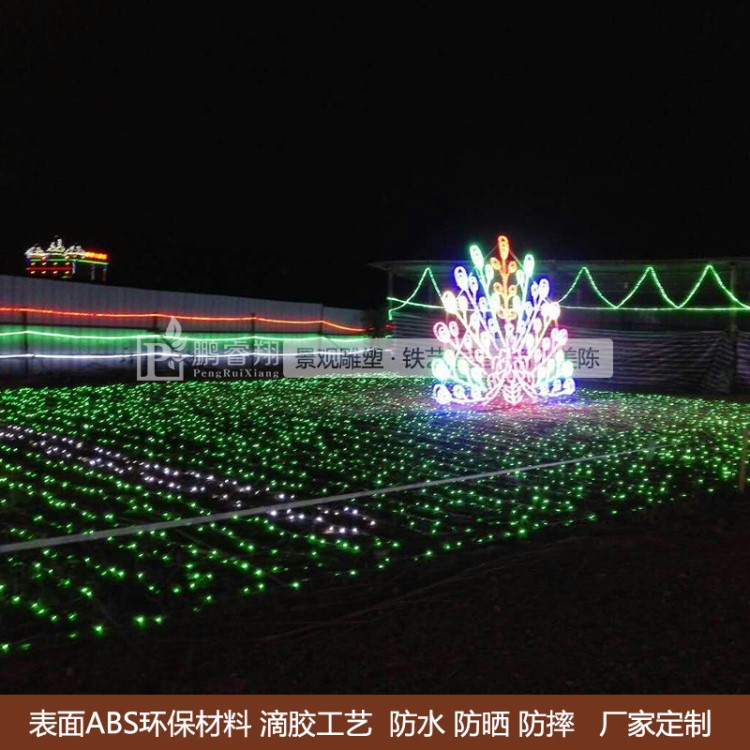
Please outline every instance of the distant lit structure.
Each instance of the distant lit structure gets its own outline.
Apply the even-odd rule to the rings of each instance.
[[[85,250],[79,245],[64,246],[62,240],[58,238],[45,250],[40,246],[36,245],[28,249],[25,254],[27,276],[66,279],[74,278],[78,280],[106,282],[108,265],[108,254],[99,251]]]

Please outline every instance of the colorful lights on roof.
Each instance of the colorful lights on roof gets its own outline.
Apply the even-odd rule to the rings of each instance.
[[[25,251],[26,269],[28,275],[37,277],[60,278],[66,279],[75,277],[82,280],[99,281],[105,282],[109,258],[108,254],[95,250],[86,250],[80,245],[65,246],[59,237],[50,244],[46,250],[37,244]]]

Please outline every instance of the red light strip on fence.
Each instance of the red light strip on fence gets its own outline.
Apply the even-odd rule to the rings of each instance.
[[[74,311],[27,307],[0,307],[0,313],[20,313],[74,317],[108,318],[112,319],[135,318],[155,318],[168,319],[173,318],[179,320],[207,322],[259,322],[290,325],[318,325],[325,326],[339,330],[360,333],[366,332],[367,328],[346,326],[323,319],[292,320],[268,318],[254,315],[248,316],[203,316],[161,313],[125,313]]]

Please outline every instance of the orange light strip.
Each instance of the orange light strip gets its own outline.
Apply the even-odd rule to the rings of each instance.
[[[346,326],[323,319],[292,320],[268,318],[257,316],[204,316],[173,314],[155,312],[151,313],[125,313],[74,311],[27,307],[0,307],[0,313],[20,313],[63,316],[68,317],[83,317],[116,319],[131,318],[156,318],[206,322],[259,322],[292,325],[321,325],[339,330],[360,333],[366,332],[367,328]]]
[[[64,271],[68,272],[72,271],[72,265],[30,265],[32,266],[27,266],[26,270],[32,273],[37,272],[41,272],[52,271],[57,272]]]

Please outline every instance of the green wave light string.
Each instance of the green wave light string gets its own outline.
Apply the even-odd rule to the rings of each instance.
[[[744,312],[750,310],[750,305],[741,301],[727,286],[712,264],[706,264],[696,282],[682,301],[677,302],[668,294],[654,266],[647,266],[643,271],[631,290],[617,303],[609,298],[600,290],[588,266],[581,266],[567,291],[560,298],[561,306],[570,310],[653,312]],[[437,292],[437,286],[432,269],[427,267],[413,292],[407,299],[388,297],[389,303],[394,303],[389,310],[389,320],[398,311],[407,306],[429,309],[441,310],[443,306],[412,301],[423,285],[425,279],[429,277]],[[732,305],[700,306],[688,306],[709,276],[714,282]],[[628,306],[630,302],[650,277],[665,304],[661,306]],[[585,278],[594,293],[603,304],[599,306],[562,304]]]

